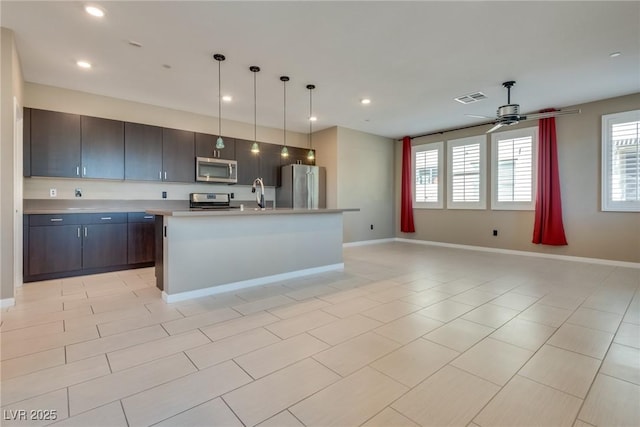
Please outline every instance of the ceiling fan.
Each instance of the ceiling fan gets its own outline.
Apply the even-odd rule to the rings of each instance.
[[[493,122],[494,126],[485,133],[490,133],[506,125],[513,125],[526,120],[532,120],[558,116],[562,115],[580,113],[580,109],[566,110],[558,110],[549,112],[528,114],[520,114],[520,108],[519,104],[511,104],[510,90],[515,85],[516,81],[508,81],[501,84],[507,89],[507,104],[499,107],[497,111],[497,116]],[[470,114],[465,114],[469,117],[492,119],[492,117]]]

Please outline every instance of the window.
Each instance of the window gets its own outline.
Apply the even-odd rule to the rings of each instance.
[[[486,136],[477,136],[473,137],[448,141],[448,209],[486,209]]]
[[[441,178],[443,159],[443,142],[412,146],[412,165],[414,173],[413,196],[414,208],[443,208],[443,183]]]
[[[491,208],[498,210],[535,210],[535,187],[537,172],[537,127],[495,133],[491,135],[492,167],[492,193]]]
[[[640,211],[640,110],[632,111],[602,116],[602,211]]]

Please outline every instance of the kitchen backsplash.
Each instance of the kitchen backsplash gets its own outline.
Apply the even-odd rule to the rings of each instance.
[[[96,200],[163,200],[162,193],[166,191],[168,200],[188,200],[190,192],[209,192],[234,193],[234,200],[254,200],[255,196],[251,191],[251,186],[241,185],[234,185],[197,183],[190,184],[155,182],[116,181],[104,180],[54,178],[24,178],[24,191],[23,196],[25,200],[32,199]],[[275,200],[275,187],[266,187],[265,192],[265,200]],[[50,197],[50,191],[53,187],[56,191],[56,197]],[[76,189],[80,189],[82,197],[75,197]]]

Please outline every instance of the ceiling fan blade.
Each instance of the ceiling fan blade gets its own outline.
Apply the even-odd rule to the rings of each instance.
[[[505,125],[502,123],[497,123],[497,124],[487,131],[486,133],[490,133]]]
[[[520,117],[520,120],[531,120],[540,119],[559,116],[562,115],[574,114],[578,114],[582,111],[579,109],[574,109],[570,110],[560,110],[542,113],[526,114]]]
[[[465,116],[473,118],[493,119],[495,119],[495,117],[491,117],[483,115],[471,114],[465,114]]]

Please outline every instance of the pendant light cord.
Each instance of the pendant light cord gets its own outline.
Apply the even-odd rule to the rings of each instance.
[[[218,66],[219,70],[218,77],[218,103],[219,109],[218,113],[219,123],[219,135],[217,136],[221,137],[221,62],[222,61],[218,60]]]
[[[309,91],[310,106],[309,111],[309,145],[311,151],[312,149],[312,122],[313,124],[312,117],[312,88],[310,86]]]
[[[256,84],[256,72],[258,71],[251,70],[254,71],[254,143],[258,142],[257,141],[257,105]]]
[[[283,80],[283,84],[284,104],[283,102],[284,108],[284,121],[283,125],[284,141],[284,147],[286,147],[286,82],[288,79],[287,80]]]

